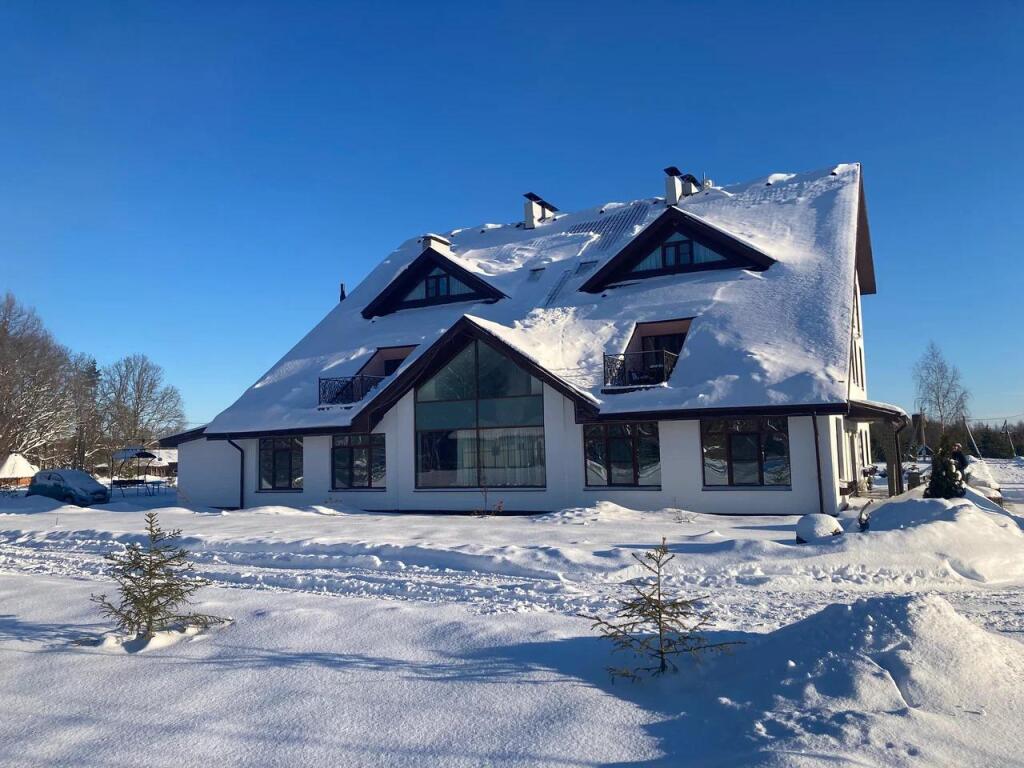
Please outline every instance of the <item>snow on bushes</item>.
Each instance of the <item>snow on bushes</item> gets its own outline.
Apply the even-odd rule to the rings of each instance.
[[[805,515],[799,519],[796,528],[796,541],[801,544],[818,542],[842,534],[843,530],[837,519],[827,514],[816,513]]]

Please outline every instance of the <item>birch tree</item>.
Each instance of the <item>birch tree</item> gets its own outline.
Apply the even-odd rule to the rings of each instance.
[[[969,393],[963,384],[960,370],[945,358],[935,342],[931,341],[914,368],[914,379],[916,392],[916,403],[919,410],[939,425],[940,435],[945,433],[947,427],[960,422],[966,419]]]

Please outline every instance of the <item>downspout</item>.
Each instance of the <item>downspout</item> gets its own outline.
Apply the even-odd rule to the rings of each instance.
[[[819,512],[824,515],[824,501],[820,450],[819,435],[819,430],[817,420],[817,416],[812,410],[811,415],[814,434],[814,440],[816,463],[819,506]]]
[[[244,476],[245,457],[244,450],[232,439],[228,437],[227,442],[239,452],[239,457],[240,461],[239,468],[239,509],[244,509],[244,489],[245,485]]]

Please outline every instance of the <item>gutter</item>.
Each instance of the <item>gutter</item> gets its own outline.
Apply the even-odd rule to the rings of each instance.
[[[229,436],[226,441],[239,452],[239,509],[244,509],[244,492],[245,484],[244,477],[245,455],[244,450]]]
[[[821,462],[819,435],[819,430],[817,420],[817,414],[812,411],[811,415],[813,427],[817,475],[818,494],[819,506],[819,513],[824,514],[824,501]]]

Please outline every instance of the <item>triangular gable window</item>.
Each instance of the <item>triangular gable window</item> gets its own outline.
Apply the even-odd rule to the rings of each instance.
[[[679,232],[674,232],[629,271],[631,275],[640,277],[691,270],[695,267],[705,269],[704,265],[721,264],[728,262],[728,258]]]
[[[405,309],[468,301],[497,301],[505,296],[485,281],[431,248],[427,248],[369,304],[364,309],[362,314],[367,319]]]
[[[431,299],[441,299],[452,296],[461,296],[474,293],[473,289],[439,267],[436,267],[404,297],[403,302],[419,302]]]
[[[662,275],[732,268],[764,270],[774,263],[773,259],[752,246],[705,222],[700,218],[672,206],[600,268],[579,290],[587,292],[598,292],[613,284]]]

